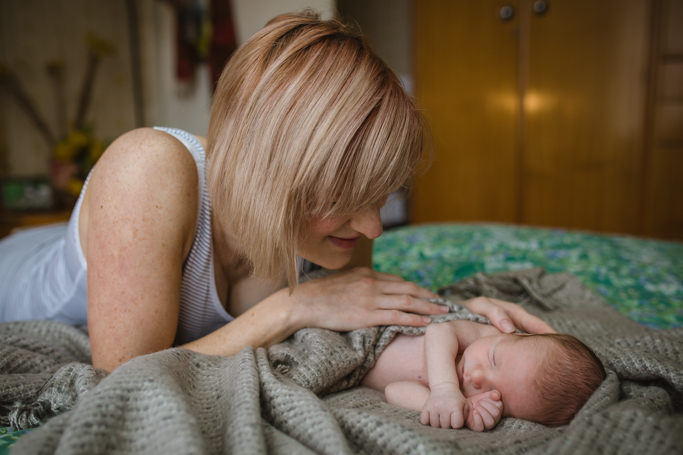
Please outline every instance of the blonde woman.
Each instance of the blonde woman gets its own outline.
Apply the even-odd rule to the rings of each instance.
[[[359,38],[335,21],[322,21],[310,13],[280,15],[238,49],[225,68],[216,90],[207,140],[172,129],[139,129],[123,135],[108,148],[90,175],[67,227],[44,228],[16,235],[0,243],[0,320],[51,319],[77,324],[88,323],[94,365],[110,371],[133,357],[177,346],[208,354],[233,355],[246,346],[269,346],[308,326],[343,331],[383,324],[426,325],[430,320],[422,316],[441,312],[440,307],[422,300],[435,294],[395,276],[371,270],[371,240],[383,233],[378,211],[390,193],[410,178],[423,152],[423,125],[420,115],[391,70]],[[513,323],[532,333],[552,330],[544,323],[513,304],[484,299],[467,302],[473,311],[486,315],[503,331],[513,331]],[[298,285],[303,260],[330,269],[352,269]]]

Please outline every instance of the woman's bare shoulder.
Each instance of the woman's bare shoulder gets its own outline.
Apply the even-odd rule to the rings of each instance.
[[[189,244],[196,220],[198,177],[196,164],[191,154],[182,143],[169,134],[148,127],[131,131],[119,137],[109,146],[96,165],[90,178],[82,206],[79,227],[82,245],[87,245],[91,222],[96,220],[105,225],[115,222],[121,225],[135,224],[141,220],[157,225],[156,229],[180,231],[183,244]],[[97,212],[97,219],[91,218]]]
[[[105,180],[117,185],[134,186],[141,190],[145,188],[155,191],[162,191],[167,188],[172,192],[178,191],[182,192],[192,188],[196,192],[198,181],[197,168],[193,157],[184,144],[170,134],[150,128],[140,128],[126,133],[115,140],[107,149],[98,162],[93,173],[92,181]]]
[[[168,133],[151,128],[140,128],[128,132],[120,136],[108,147],[103,156],[102,160],[115,160],[134,161],[139,164],[165,162],[172,166],[178,164],[185,165],[194,164],[194,159],[183,143]]]

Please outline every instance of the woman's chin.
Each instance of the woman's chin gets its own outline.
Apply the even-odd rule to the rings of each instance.
[[[316,264],[326,269],[333,270],[338,270],[342,268],[347,265],[350,261],[350,257],[342,260],[333,259],[323,260],[319,261],[321,262],[317,262],[311,261]]]
[[[319,255],[318,257],[304,258],[311,262],[326,269],[333,270],[338,270],[342,268],[348,264],[351,260],[352,255],[352,251],[351,250],[347,251],[341,252],[336,252],[324,255]]]

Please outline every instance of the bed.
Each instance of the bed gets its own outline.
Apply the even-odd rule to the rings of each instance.
[[[597,234],[585,232],[494,224],[436,224],[390,230],[377,240],[374,255],[375,267],[380,271],[397,274],[433,290],[481,272],[494,273],[542,266],[549,273],[571,273],[580,278],[584,284],[626,317],[652,328],[679,328],[683,326],[683,244],[625,236]]]
[[[38,430],[18,430],[9,426],[0,432],[0,453],[226,453],[601,453],[681,453],[683,445],[683,244],[620,236],[492,224],[442,224],[391,229],[375,242],[374,263],[377,270],[400,275],[431,289],[443,289],[453,318],[474,317],[458,311],[457,300],[481,293],[529,303],[528,309],[549,321],[556,329],[576,334],[594,348],[610,372],[604,384],[569,426],[552,429],[516,419],[505,419],[491,432],[477,435],[467,430],[444,430],[422,427],[415,412],[386,405],[380,393],[355,386],[396,331],[416,333],[404,328],[384,328],[338,334],[309,328],[270,350],[246,350],[233,358],[202,356],[178,348],[130,362],[109,376],[88,365],[89,347],[84,329],[34,323],[15,325],[0,324],[0,347],[5,349],[0,365],[0,408],[23,426],[37,426]],[[550,309],[533,304],[521,281],[555,302]]]

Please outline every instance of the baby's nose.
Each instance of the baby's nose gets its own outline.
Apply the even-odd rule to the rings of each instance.
[[[472,370],[470,374],[470,379],[473,387],[477,389],[481,389],[487,386],[488,380],[486,372],[482,366],[476,365]]]

